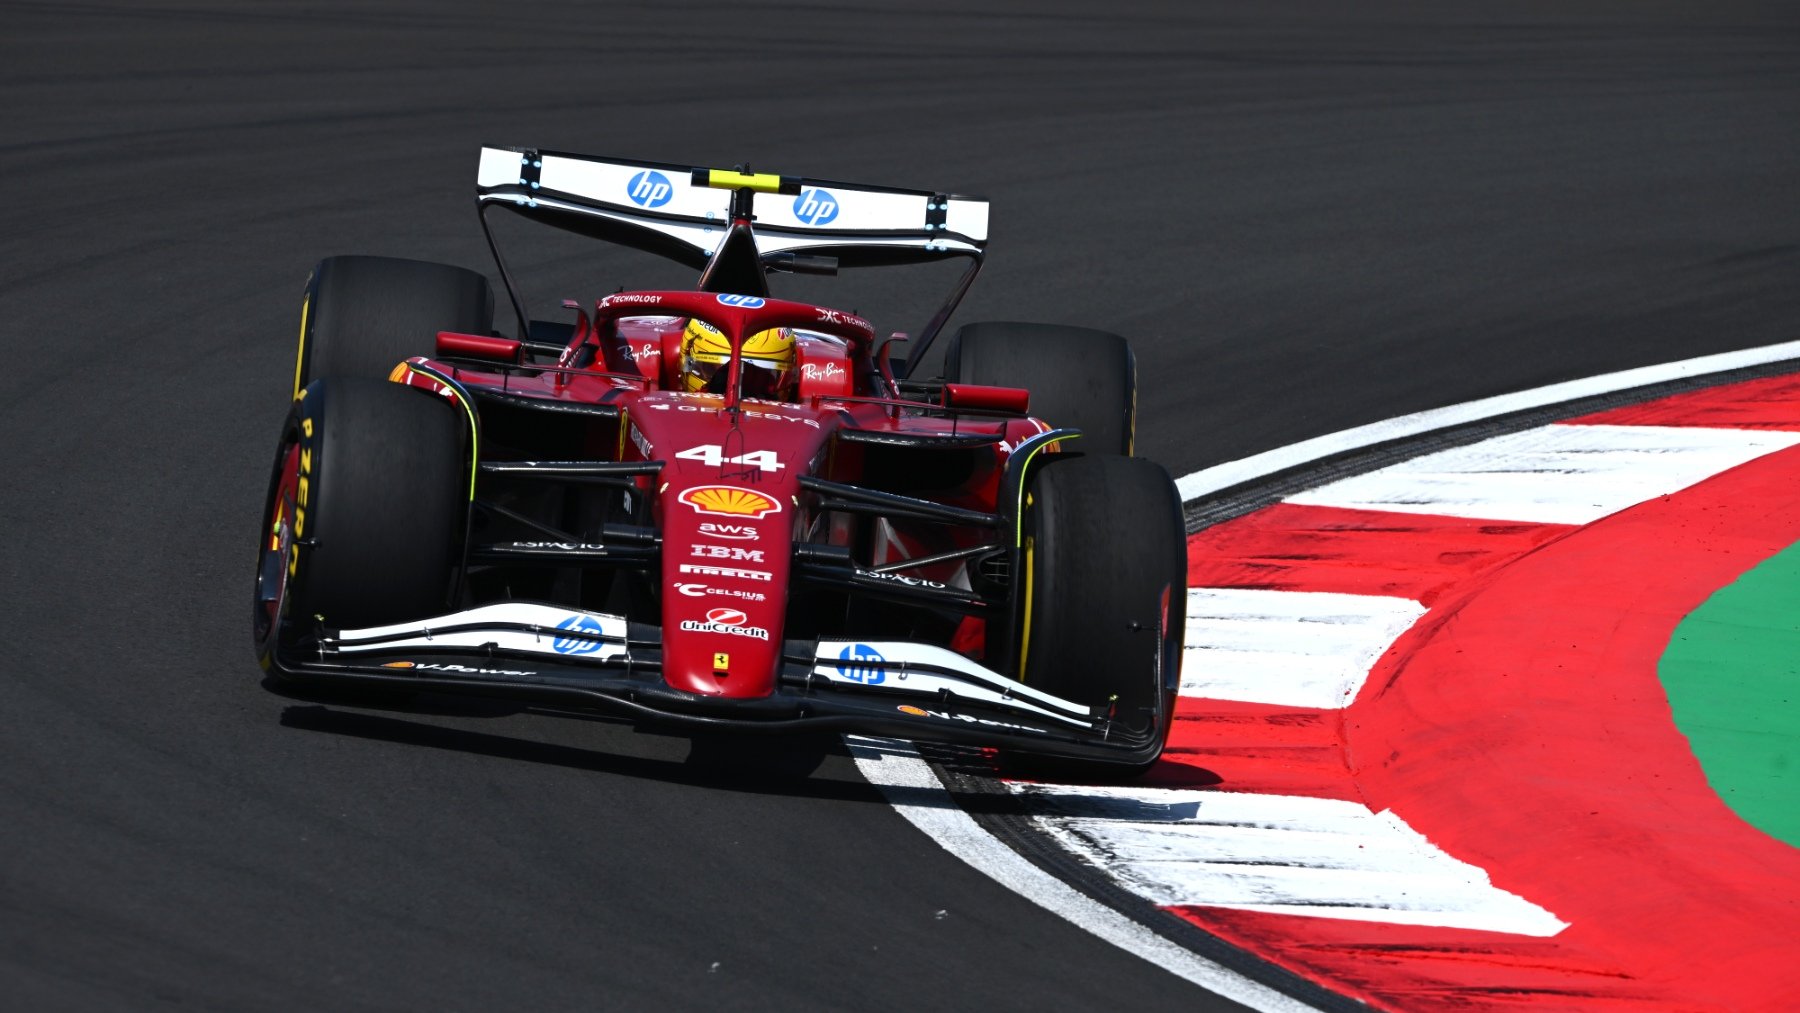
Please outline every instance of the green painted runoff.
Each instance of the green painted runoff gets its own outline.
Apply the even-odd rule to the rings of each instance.
[[[1767,834],[1800,847],[1800,547],[1798,543],[1769,558],[1717,592],[1679,624],[1657,668],[1678,725],[1699,760],[1712,788],[1738,815]]]

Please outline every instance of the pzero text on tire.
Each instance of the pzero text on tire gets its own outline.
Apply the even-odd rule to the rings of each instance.
[[[490,334],[495,302],[491,286],[483,275],[457,266],[397,258],[357,255],[329,257],[317,264],[308,285],[296,365],[296,393],[314,379],[337,376],[385,377],[398,362],[411,356],[433,354],[438,331]]]
[[[1030,413],[1058,428],[1080,428],[1084,434],[1081,450],[1089,454],[1131,454],[1135,424],[1135,363],[1126,339],[1110,332],[1073,326],[1011,322],[979,322],[960,327],[947,353],[946,378],[955,382],[1027,388],[1030,392]]]
[[[339,377],[310,384],[292,409],[277,456],[260,543],[256,603],[256,647],[266,667],[275,667],[277,649],[320,627],[353,629],[446,612],[453,568],[466,524],[468,464],[456,408],[421,389],[360,377]]]

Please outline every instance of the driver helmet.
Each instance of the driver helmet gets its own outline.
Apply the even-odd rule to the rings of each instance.
[[[795,385],[796,337],[789,328],[771,328],[751,335],[743,344],[742,390],[745,397],[773,400],[784,400]],[[681,347],[680,377],[682,389],[688,392],[725,393],[731,354],[729,339],[718,329],[696,318],[691,318],[684,331]]]

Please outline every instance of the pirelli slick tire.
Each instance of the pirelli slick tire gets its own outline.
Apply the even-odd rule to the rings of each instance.
[[[380,256],[337,256],[320,261],[314,270],[307,287],[296,366],[296,393],[315,379],[342,376],[385,378],[398,362],[413,356],[433,354],[438,331],[487,334],[492,330],[495,301],[491,285],[483,275],[458,266]]]
[[[1115,736],[1154,744],[1150,758],[1124,762],[1023,759],[1028,774],[1080,779],[1126,776],[1148,769],[1166,741],[1173,715],[1185,623],[1185,532],[1179,495],[1166,469],[1145,459],[1105,455],[1072,455],[1049,460],[1029,479],[1022,531],[1024,542],[1020,593],[1024,595],[1017,663],[1024,683],[1068,700],[1111,710]]]
[[[1132,454],[1135,426],[1135,362],[1127,341],[1118,334],[1080,327],[1016,322],[980,322],[961,327],[946,354],[946,378],[954,382],[1027,388],[1030,392],[1029,413],[1059,428],[1077,428],[1083,431],[1082,451],[1089,454]]]
[[[279,651],[305,642],[320,629],[359,628],[445,614],[466,522],[468,475],[461,423],[452,406],[424,391],[381,380],[342,376],[309,384],[291,412],[277,454],[259,546],[254,636],[263,668],[279,675]]]

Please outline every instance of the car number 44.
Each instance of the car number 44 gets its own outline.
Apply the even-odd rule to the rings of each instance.
[[[720,467],[726,464],[735,464],[771,472],[780,470],[785,466],[779,462],[776,452],[769,450],[752,451],[725,458],[721,445],[700,445],[677,452],[674,456],[679,459],[697,461],[710,466]]]

